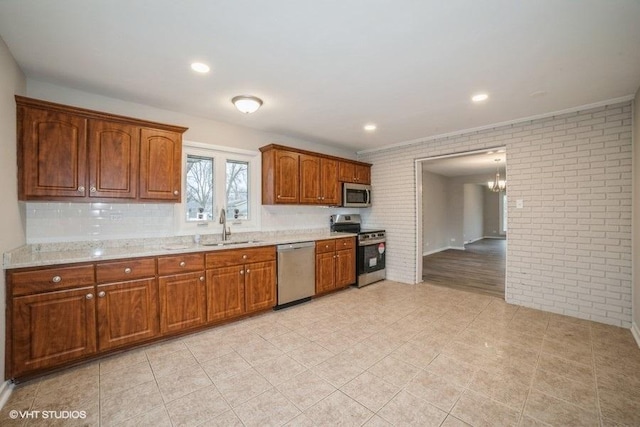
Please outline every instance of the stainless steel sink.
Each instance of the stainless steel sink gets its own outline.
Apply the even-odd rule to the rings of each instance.
[[[226,246],[233,245],[248,244],[259,243],[262,241],[256,240],[249,240],[245,241],[225,241],[221,242],[209,243],[202,244],[202,246]]]

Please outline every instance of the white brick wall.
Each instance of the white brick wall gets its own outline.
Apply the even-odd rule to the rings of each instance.
[[[530,121],[363,154],[361,160],[373,163],[374,204],[370,210],[362,210],[367,226],[385,227],[388,233],[387,278],[407,283],[414,283],[416,271],[416,240],[415,159],[502,146],[507,146],[508,208],[508,237],[506,291],[507,302],[625,327],[631,326],[631,102],[612,105]],[[524,209],[516,209],[516,199],[524,200]]]

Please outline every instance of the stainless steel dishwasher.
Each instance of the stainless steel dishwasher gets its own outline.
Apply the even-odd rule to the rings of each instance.
[[[315,295],[315,241],[277,245],[278,297],[278,301],[276,309],[282,308],[308,300]]]

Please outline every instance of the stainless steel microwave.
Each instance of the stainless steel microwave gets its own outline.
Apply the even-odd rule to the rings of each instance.
[[[371,207],[371,186],[367,185],[351,183],[343,183],[342,194],[342,207]]]

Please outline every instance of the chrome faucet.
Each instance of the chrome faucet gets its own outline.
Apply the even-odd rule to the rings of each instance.
[[[231,233],[227,228],[226,223],[226,213],[224,208],[222,208],[220,214],[219,223],[222,224],[222,241],[226,241]]]

